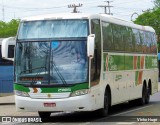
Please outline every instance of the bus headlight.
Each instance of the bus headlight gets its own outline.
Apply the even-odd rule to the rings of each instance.
[[[15,94],[18,96],[30,97],[28,96],[30,95],[26,92],[21,91],[17,90],[15,90]]]
[[[72,92],[70,96],[73,97],[73,96],[77,96],[84,95],[89,93],[89,90],[87,89],[82,89],[84,90],[79,90]]]

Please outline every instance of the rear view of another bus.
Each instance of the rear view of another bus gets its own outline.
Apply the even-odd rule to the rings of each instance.
[[[3,59],[2,56],[1,52],[1,48],[2,42],[4,39],[0,38],[0,96],[4,96],[8,95],[13,94],[13,61]],[[8,55],[9,57],[13,57],[14,55],[14,45],[10,44],[12,45],[9,45],[8,51]]]

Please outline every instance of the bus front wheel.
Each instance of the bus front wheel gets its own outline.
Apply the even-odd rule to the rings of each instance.
[[[103,117],[106,117],[108,115],[109,109],[109,94],[106,90],[104,97],[104,107],[103,108],[99,110],[99,114]]]
[[[51,112],[38,112],[40,118],[49,118],[51,114]]]

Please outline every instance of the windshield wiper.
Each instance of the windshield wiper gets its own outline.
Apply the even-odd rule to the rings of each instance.
[[[52,61],[52,65],[56,72],[59,77],[63,83],[63,84],[67,84],[64,78],[60,72],[59,71],[59,70],[56,65],[54,61]]]
[[[19,73],[21,74],[28,71],[31,71],[39,69],[44,69],[42,68],[46,69],[46,67],[37,67],[39,68],[34,68],[22,71]]]

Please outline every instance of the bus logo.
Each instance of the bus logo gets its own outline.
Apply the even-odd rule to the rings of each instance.
[[[47,97],[50,98],[51,98],[51,94],[48,94]]]
[[[61,88],[57,90],[59,91],[57,92],[71,92],[71,88]]]
[[[122,79],[122,75],[116,75],[116,77],[115,81],[120,81],[118,80]]]

